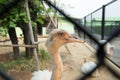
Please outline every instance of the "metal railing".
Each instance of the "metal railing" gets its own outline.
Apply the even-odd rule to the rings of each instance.
[[[85,28],[89,30],[89,31],[98,41],[101,40],[105,39],[105,40],[109,38],[111,35],[112,34],[118,29],[119,31],[120,25],[120,11],[118,11],[120,8],[120,1],[118,0],[114,0],[108,3],[109,4],[104,5],[98,9],[91,13],[86,16],[80,20],[80,24],[85,26]],[[120,41],[119,34],[116,38],[111,41],[111,43],[115,46],[114,55],[115,56],[109,57],[112,62],[117,66],[120,68],[119,58],[118,55],[120,55],[119,53],[120,51],[119,51],[120,49],[117,48],[119,48],[118,41]],[[82,37],[91,45],[95,48],[96,48],[96,46],[94,42],[85,34],[82,34],[81,37]],[[116,57],[117,55],[117,59],[116,61]]]
[[[117,1],[118,0],[114,0],[108,3],[109,4],[104,5],[98,9],[91,13],[86,16],[80,20],[80,24],[85,26],[87,30],[88,29],[95,37],[97,37],[98,40],[102,39],[106,39],[109,35],[107,34],[110,33],[110,30],[111,26],[112,27],[114,27],[118,26],[119,22],[120,24],[120,18],[119,20],[120,16],[120,15],[118,15],[120,13],[120,11],[118,14],[117,12],[117,16],[114,17],[114,15],[116,15],[115,13],[120,7],[119,5],[116,5]],[[112,8],[115,10],[110,10],[110,8]],[[108,29],[110,29],[108,31],[107,29]],[[113,20],[110,19],[112,19],[113,17]],[[109,27],[110,27],[110,28],[107,28]],[[117,19],[114,19],[115,18]],[[84,37],[85,39],[85,36]]]
[[[96,69],[102,65],[106,65],[104,66],[108,67],[108,69],[116,78],[120,79],[120,74],[119,74],[112,69],[112,67],[108,66],[109,65],[105,63],[106,54],[104,50],[104,48],[105,44],[113,39],[120,34],[120,28],[117,28],[111,35],[106,38],[106,41],[108,41],[102,44],[103,43],[99,43],[98,39],[90,32],[93,32],[92,27],[93,21],[96,21],[92,16],[93,16],[93,14],[89,14],[92,15],[88,18],[88,17],[89,15],[84,17],[84,20],[81,21],[80,22],[84,21],[83,22],[85,23],[83,24],[76,22],[71,18],[64,13],[64,11],[63,11],[59,8],[53,4],[49,1],[47,0],[43,0],[51,7],[52,7],[65,17],[69,22],[73,23],[78,30],[79,32],[80,30],[83,34],[84,32],[83,37],[84,39],[87,35],[88,39],[89,37],[88,41],[89,39],[91,44],[91,40],[100,47],[97,49],[97,55],[96,53],[98,61],[97,67],[90,72],[84,76],[81,77],[77,80],[84,80],[92,74]],[[101,30],[100,29],[99,33],[101,36],[100,40],[101,39],[104,39],[105,31],[104,32],[105,28],[105,10],[106,6],[110,5],[111,4],[116,1],[118,0],[113,0],[115,1],[112,1],[109,3],[100,8],[94,12],[92,13],[96,13],[98,11],[102,12],[100,13],[102,14],[98,14],[101,16],[100,21],[101,19],[100,23],[101,22],[100,26]],[[86,25],[87,21],[86,18],[90,19],[94,20],[90,22],[92,23],[92,24],[87,24]],[[90,25],[89,27],[87,26]],[[89,28],[86,28],[87,27]]]

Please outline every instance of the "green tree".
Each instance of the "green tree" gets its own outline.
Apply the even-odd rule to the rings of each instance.
[[[28,28],[28,19],[26,15],[25,6],[25,2],[26,1],[22,0],[20,2],[10,9],[9,8],[8,12],[3,15],[1,16],[3,16],[0,20],[0,26],[4,28],[6,30],[8,30],[8,33],[10,37],[12,44],[18,44],[17,35],[16,37],[15,27],[20,27],[22,29],[24,37],[24,43],[27,44],[31,44],[30,36]],[[36,34],[37,27],[36,29],[37,24],[35,23],[40,22],[38,23],[42,24],[44,23],[43,18],[45,18],[41,15],[44,14],[46,12],[40,0],[29,0],[29,6],[31,17],[33,29],[35,40],[36,42],[37,40],[37,32]],[[4,7],[8,5],[15,0],[0,0],[0,11],[2,11]],[[26,46],[25,50],[26,48],[26,57],[28,57],[32,56],[33,49],[31,48],[27,48]],[[14,58],[20,57],[19,56],[19,47],[13,47],[14,54]]]

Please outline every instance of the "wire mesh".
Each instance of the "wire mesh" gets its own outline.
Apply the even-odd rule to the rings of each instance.
[[[109,71],[117,78],[120,79],[120,74],[118,74],[114,71],[112,67],[108,66],[105,62],[105,58],[106,54],[104,50],[104,46],[107,42],[112,40],[113,39],[117,36],[119,36],[120,32],[120,22],[118,20],[116,24],[118,26],[119,26],[119,28],[118,28],[113,32],[112,33],[112,34],[105,39],[108,41],[103,44],[99,43],[97,39],[96,40],[95,36],[92,35],[91,32],[90,32],[91,30],[94,34],[95,27],[94,30],[92,26],[94,26],[93,23],[94,25],[94,21],[96,21],[94,16],[97,16],[95,15],[91,15],[88,17],[86,18],[85,16],[85,20],[83,19],[82,21],[84,22],[80,24],[77,23],[64,13],[64,11],[63,11],[57,7],[48,0],[43,0],[43,1],[56,10],[61,14],[69,21],[74,24],[77,28],[79,30],[85,34],[89,39],[87,40],[90,40],[91,39],[94,43],[98,45],[99,47],[97,51],[97,58],[99,62],[98,61],[97,67],[87,74],[86,75],[79,78],[77,79],[80,80],[84,80],[92,74],[96,69],[102,65],[103,65],[107,66]],[[4,13],[8,13],[6,12],[13,7],[15,6],[12,4],[16,4],[20,2],[20,0],[14,0],[14,2],[9,4],[7,5],[9,6],[5,6],[1,12],[0,10],[0,16],[1,14],[0,19]],[[12,78],[2,71],[0,71],[0,75],[3,79],[8,80],[13,80]],[[100,13],[101,11],[101,15],[100,16],[103,14],[101,10]],[[101,17],[101,19],[105,18],[103,17],[105,16]],[[89,32],[86,28],[87,28],[90,30]],[[112,2],[117,1],[115,0]],[[102,31],[97,31],[100,32]],[[100,34],[102,33],[97,33]],[[106,4],[105,6],[107,6]],[[85,23],[87,24],[84,24]],[[90,23],[92,24],[89,24]]]
[[[97,51],[97,56],[99,63],[98,61],[97,67],[90,72],[84,76],[79,78],[78,80],[84,80],[92,74],[96,69],[102,65],[103,65],[107,66],[110,72],[119,79],[120,77],[120,75],[115,72],[112,68],[113,67],[108,66],[105,62],[105,58],[106,54],[104,50],[104,45],[108,42],[106,42],[103,44],[98,42],[98,41],[93,35],[92,36],[90,32],[85,29],[83,25],[80,25],[74,21],[68,16],[60,9],[54,5],[49,1],[48,0],[44,0],[48,5],[52,7],[60,13],[69,21],[72,23],[79,29],[84,33],[97,44],[98,44],[99,47]],[[115,36],[119,35],[120,31],[120,29],[117,29],[113,34],[106,39],[108,41],[113,40],[111,39],[115,38]],[[104,23],[105,23],[103,19],[104,17],[105,19],[105,12],[103,12],[105,10],[105,6],[107,5],[104,5],[102,9],[104,10],[101,11],[102,13],[101,12],[102,16],[103,17],[101,17],[103,21],[101,21],[102,25],[104,27]],[[102,40],[104,37],[104,30],[101,34]],[[115,2],[113,1],[109,3]],[[104,28],[102,28],[102,29],[103,31]],[[86,25],[85,26],[86,28]]]

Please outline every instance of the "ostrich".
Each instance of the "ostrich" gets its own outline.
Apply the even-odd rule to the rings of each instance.
[[[47,80],[56,80],[61,80],[63,70],[63,66],[59,52],[60,51],[58,51],[61,46],[67,43],[77,42],[82,43],[84,43],[84,41],[76,39],[76,37],[74,37],[64,30],[58,29],[56,29],[52,31],[49,36],[47,40],[46,41],[46,46],[51,57],[51,62],[52,64],[51,69],[52,67],[52,72],[47,71],[49,70],[45,71],[47,70],[43,71],[39,71],[35,72],[35,74],[33,76],[32,80],[41,80],[46,80],[44,79],[43,78],[41,79],[41,78],[42,76],[38,77],[40,75],[44,74],[43,76],[45,76],[47,75],[48,77],[48,79],[47,78],[47,76],[46,79]],[[46,74],[44,73],[48,73]]]
[[[113,54],[114,49],[114,45],[113,45],[110,43],[108,41],[104,48],[106,53],[107,53],[107,56],[112,56]],[[105,43],[107,41],[105,40],[99,40],[100,43]]]
[[[84,59],[84,62],[81,67],[81,70],[83,74],[86,74],[93,70],[93,69],[97,67],[97,64],[93,61],[91,61],[87,62],[87,60],[86,56],[82,59]],[[91,75],[94,77],[100,77],[99,69],[96,69],[95,73]]]
[[[86,58],[85,56],[84,61],[85,63],[82,65],[81,70],[84,74],[86,74],[94,69],[97,65],[96,63],[92,61],[86,62]],[[112,44],[108,42],[104,47],[106,54],[106,55],[111,57],[113,54],[114,49],[114,45],[112,45]],[[99,68],[97,69],[96,70],[94,75],[93,73],[93,76],[98,77],[100,77],[100,73],[98,72],[100,72],[100,68]],[[102,44],[106,42],[106,40],[99,40],[99,44],[100,43]]]

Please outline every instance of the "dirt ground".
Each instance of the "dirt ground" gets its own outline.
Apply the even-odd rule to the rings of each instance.
[[[60,52],[64,67],[63,65],[63,71],[62,80],[74,80],[78,78],[83,76],[84,75],[81,71],[81,67],[83,63],[84,65],[84,57],[88,58],[87,59],[87,63],[89,61],[96,61],[94,55],[93,57],[93,53],[88,47],[87,48],[85,44],[81,43],[71,43],[67,44],[64,46],[60,48]],[[92,76],[87,79],[88,80],[119,80],[117,79],[108,71],[106,67],[102,67],[104,68],[101,68],[100,73],[100,77],[98,77]],[[7,73],[13,78],[15,79],[13,80],[30,80],[32,76],[32,73],[30,72],[18,72],[15,71]],[[2,52],[0,52],[0,54],[3,53],[5,51],[5,53],[11,53],[12,51],[12,49],[8,48],[7,48],[4,50],[3,48],[0,48],[1,51],[4,51]],[[39,47],[45,47],[44,44],[44,40],[45,42],[46,38],[38,38],[40,39],[38,40],[43,42],[39,44]],[[0,55],[0,60],[1,58],[2,60],[3,56]],[[10,56],[7,56],[8,57],[6,58],[10,58]],[[5,57],[6,57],[5,55],[4,57],[6,59]]]

